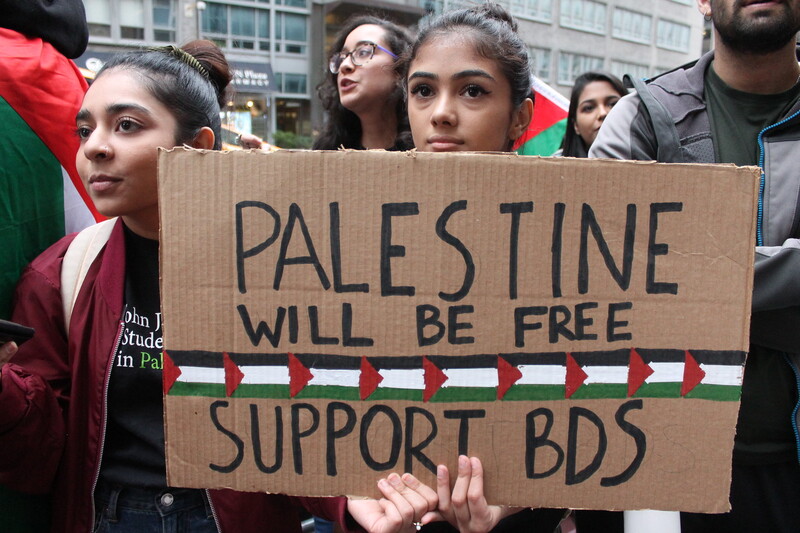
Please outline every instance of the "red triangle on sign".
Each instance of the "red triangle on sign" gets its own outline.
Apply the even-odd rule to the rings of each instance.
[[[423,356],[424,384],[425,382],[423,397],[423,401],[426,402],[441,388],[442,384],[446,382],[448,378],[444,372],[433,363],[429,361],[427,357]]]
[[[223,360],[225,375],[226,396],[230,397],[240,384],[244,376],[240,369],[232,360],[227,352],[223,352]]]
[[[501,401],[509,389],[522,377],[522,373],[517,367],[510,364],[503,358],[498,356],[497,368],[498,374],[498,380],[497,399]]]
[[[313,377],[313,375],[294,354],[288,352],[288,364],[290,380],[290,397],[293,398],[301,391],[305,388],[308,383]]]
[[[681,396],[684,396],[693,390],[703,380],[706,375],[706,373],[700,366],[687,349],[685,352],[685,362],[683,380],[681,390]]]
[[[359,381],[360,399],[365,400],[374,393],[378,386],[384,379],[381,375],[368,360],[366,356],[362,356]]]
[[[632,397],[638,390],[649,376],[651,376],[654,372],[650,366],[644,362],[640,355],[634,348],[631,348],[629,362],[628,387],[627,397]]]
[[[182,372],[178,366],[176,366],[165,350],[162,353],[163,358],[162,381],[164,395],[168,394],[174,384],[182,373]]]
[[[570,398],[578,388],[583,385],[588,376],[578,363],[575,360],[570,353],[566,353],[566,369],[565,392],[565,398]]]

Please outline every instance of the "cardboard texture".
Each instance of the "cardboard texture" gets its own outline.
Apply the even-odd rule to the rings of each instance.
[[[305,495],[356,495],[377,497],[376,481],[392,471],[409,471],[435,487],[435,464],[446,463],[454,472],[459,452],[481,457],[486,473],[486,494],[490,502],[526,506],[721,512],[728,509],[731,452],[749,329],[758,172],[752,168],[521,157],[512,155],[343,152],[214,153],[179,149],[159,154],[165,409],[168,477],[171,486],[227,488]]]

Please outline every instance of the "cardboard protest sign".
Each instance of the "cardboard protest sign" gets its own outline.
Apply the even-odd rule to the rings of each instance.
[[[393,471],[410,471],[434,487],[436,463],[447,463],[454,472],[459,452],[480,457],[486,470],[486,491],[490,502],[526,506],[623,509],[645,508],[718,512],[728,509],[731,451],[748,336],[758,172],[750,168],[519,157],[514,155],[342,152],[212,153],[180,149],[160,154],[161,257],[166,435],[169,483],[174,486],[215,487],[309,495],[378,495],[375,481]]]

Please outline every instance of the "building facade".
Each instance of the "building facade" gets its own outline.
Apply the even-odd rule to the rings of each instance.
[[[225,124],[240,131],[251,132],[282,145],[307,145],[324,118],[314,89],[324,76],[330,42],[346,18],[354,13],[373,12],[413,28],[422,17],[474,3],[470,0],[221,0],[84,0],[90,31],[88,51],[77,61],[81,67],[95,69],[114,52],[144,47],[183,43],[199,37],[216,41],[234,67],[236,93],[223,111]],[[645,77],[678,66],[700,55],[704,33],[703,20],[692,0],[500,0],[519,21],[519,29],[530,49],[534,73],[567,96],[575,77],[586,70],[605,70],[618,75]]]

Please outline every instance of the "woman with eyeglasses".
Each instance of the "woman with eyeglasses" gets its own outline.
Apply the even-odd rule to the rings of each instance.
[[[326,120],[321,132],[313,144],[313,149],[334,150],[341,146],[353,149],[377,149],[404,150],[413,148],[400,79],[395,70],[396,60],[409,48],[411,40],[405,29],[382,18],[362,15],[348,19],[334,41],[329,56],[329,71],[317,90],[326,113]]]

